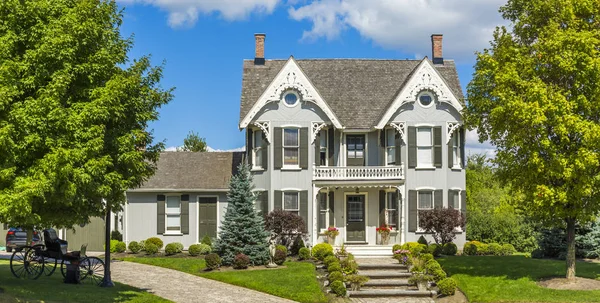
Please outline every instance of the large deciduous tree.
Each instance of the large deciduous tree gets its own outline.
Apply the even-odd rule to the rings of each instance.
[[[575,227],[577,223],[585,223],[593,220],[600,210],[600,7],[596,0],[510,0],[500,10],[504,18],[511,22],[511,28],[500,27],[496,29],[490,48],[478,54],[473,79],[468,87],[468,104],[465,117],[470,127],[477,128],[480,140],[490,140],[497,149],[495,163],[498,167],[498,176],[507,181],[524,197],[518,204],[530,214],[550,225],[566,225],[568,237],[567,268],[567,279],[575,278]]]
[[[158,118],[157,109],[171,100],[171,90],[163,90],[159,86],[163,68],[152,66],[147,56],[131,62],[127,55],[133,44],[132,39],[120,36],[122,13],[114,1],[102,0],[2,0],[0,4],[0,110],[0,221],[28,227],[38,226],[71,227],[76,224],[88,222],[90,217],[105,215],[120,210],[125,201],[124,190],[137,187],[153,174],[160,150],[164,147],[162,143],[155,144],[147,127],[149,122]]]

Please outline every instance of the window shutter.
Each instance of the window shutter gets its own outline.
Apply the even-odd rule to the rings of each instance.
[[[417,193],[419,193],[415,190],[409,190],[408,195],[408,210],[409,214],[408,223],[408,231],[411,232],[416,232],[417,228]]]
[[[268,213],[268,191],[260,191],[262,192],[258,192],[257,201],[256,199],[255,206],[255,210],[259,212],[260,216],[264,218]]]
[[[463,190],[461,192],[461,211],[464,217],[466,218],[467,212],[467,201],[466,192],[467,191]]]
[[[335,134],[333,126],[328,129],[328,163],[329,166],[334,166],[334,153],[335,149],[334,142],[334,134]]]
[[[334,192],[332,191],[328,193],[329,195],[329,226],[334,226],[334,214],[335,216],[334,207],[335,205]]]
[[[274,141],[274,168],[277,169],[281,169],[283,164],[282,151],[282,128],[278,127],[275,127],[274,130],[273,143]]]
[[[448,208],[453,209],[454,209],[453,204],[453,195],[454,191],[452,190],[448,190]]]
[[[300,166],[303,170],[308,168],[308,128],[300,128],[299,133],[300,148],[299,155]]]
[[[460,143],[461,163],[462,168],[466,168],[466,164],[465,147],[465,143],[466,139],[465,135],[465,131],[464,127],[461,127],[459,132],[460,134]]]
[[[386,223],[385,220],[385,214],[386,204],[385,206],[386,198],[386,193],[384,190],[380,190],[379,193],[379,226],[380,226]]]
[[[283,197],[282,191],[276,190],[274,192],[274,210],[282,210],[282,201]]]
[[[384,148],[386,147],[385,138],[386,132],[385,128],[378,131],[380,132],[379,141],[379,146]]]
[[[434,144],[434,165],[437,169],[442,167],[442,128],[439,126],[433,128]]]
[[[316,166],[320,166],[320,132],[318,132],[315,137],[314,144],[314,165]]]
[[[408,127],[408,167],[411,168],[416,168],[417,164],[417,148],[416,127]]]
[[[305,224],[305,230],[309,229],[308,228],[308,191],[300,191],[299,194],[299,200],[300,198],[299,205],[299,211],[300,215],[303,219]]]
[[[399,191],[396,191],[392,193],[392,200],[396,202],[395,203],[396,214],[400,213],[399,198]],[[397,230],[397,232],[400,228],[400,223],[397,221],[392,223],[396,224]],[[400,216],[396,216],[397,220],[399,217]]]
[[[262,155],[262,168],[266,170],[268,167],[269,160],[268,155],[269,147],[269,143],[264,132],[262,132],[262,151],[261,149]]]
[[[252,167],[253,165],[253,141],[253,132],[251,129],[247,128],[247,142],[248,150],[247,148],[248,162],[249,166]]]
[[[395,165],[397,165],[397,166],[401,165],[401,137],[399,132],[395,132]]]
[[[456,134],[452,133],[451,137],[447,145],[448,151],[448,167],[451,168],[452,168],[454,164],[453,161],[453,154],[454,142],[453,140],[455,135]]]
[[[157,195],[157,234],[164,234],[165,230],[165,202],[166,198],[165,195]]]
[[[181,195],[181,230],[182,234],[189,234],[189,195],[187,194],[185,195]]]
[[[443,190],[435,190],[434,193],[434,208],[443,208]]]

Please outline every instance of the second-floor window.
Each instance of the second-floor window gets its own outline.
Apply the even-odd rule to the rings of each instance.
[[[322,130],[320,131],[319,140],[319,160],[320,166],[327,166],[328,164],[328,131],[326,130]]]
[[[296,167],[299,166],[299,130],[295,128],[288,129],[286,128],[283,132],[283,136],[284,136],[283,140],[284,162],[284,166],[292,166]]]
[[[298,216],[299,212],[299,201],[298,192],[285,192],[283,193],[284,197],[284,205],[283,210],[286,211],[297,214]]]
[[[460,144],[461,140],[460,136],[460,132],[456,131],[453,135],[451,139],[452,141],[453,139],[453,148],[452,152],[453,154],[453,166],[457,168],[460,168],[462,160],[461,155],[461,148]]]
[[[263,168],[262,150],[263,146],[262,145],[263,141],[262,136],[262,131],[257,130],[253,132],[253,162],[254,168]]]
[[[432,128],[430,127],[418,127],[417,130],[417,167],[433,167],[433,151]]]
[[[387,129],[385,130],[386,134],[385,136],[386,154],[386,164],[389,165],[395,165],[396,157],[395,136],[395,130],[393,129]]]
[[[347,166],[364,166],[365,148],[365,135],[347,135],[346,139],[347,141]]]

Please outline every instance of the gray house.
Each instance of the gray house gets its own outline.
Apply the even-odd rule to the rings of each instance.
[[[384,224],[392,226],[394,231],[389,244],[416,241],[423,233],[418,226],[418,210],[444,206],[466,211],[464,133],[461,111],[465,105],[454,61],[442,58],[442,35],[432,35],[432,59],[411,60],[343,59],[265,59],[265,34],[256,34],[256,58],[243,61],[243,77],[239,128],[247,132],[247,161],[252,167],[256,188],[260,193],[259,207],[263,212],[278,209],[297,213],[306,220],[312,245],[326,240],[323,233],[330,225],[341,230],[335,244],[345,243],[353,248],[377,249],[380,242],[375,228]],[[465,240],[465,232],[457,230],[457,243],[460,247]]]

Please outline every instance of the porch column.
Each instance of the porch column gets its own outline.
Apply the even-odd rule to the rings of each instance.
[[[404,185],[397,186],[398,192],[399,193],[398,198],[398,202],[401,206],[400,218],[400,222],[401,234],[400,243],[403,244],[405,243],[405,191],[405,185],[403,184]]]
[[[317,199],[319,192],[321,188],[316,186],[313,184],[313,223],[311,228],[312,230],[312,237],[311,241],[313,246],[317,244],[319,235],[318,226],[318,220],[319,210],[318,199]],[[308,222],[306,222],[307,226],[307,230],[309,230]]]

